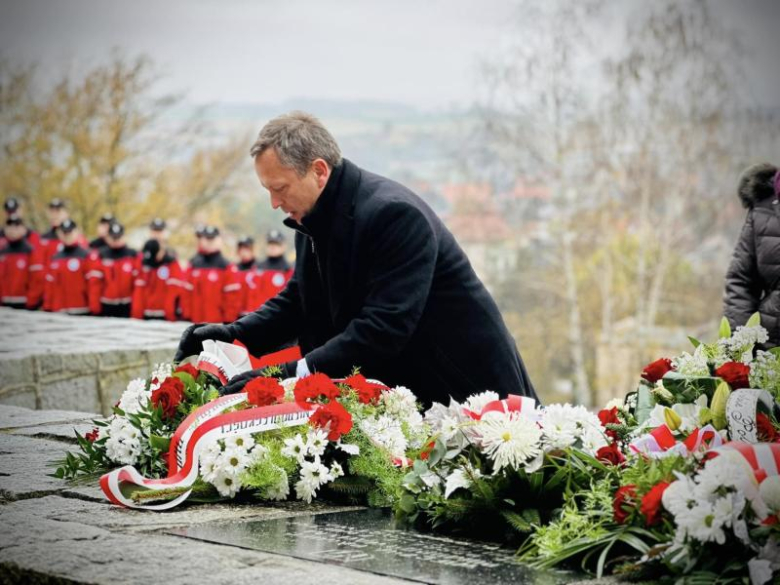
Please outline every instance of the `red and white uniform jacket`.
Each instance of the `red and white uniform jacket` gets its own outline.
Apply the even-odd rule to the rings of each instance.
[[[41,302],[43,296],[44,282],[43,268],[40,251],[35,248],[26,237],[16,241],[7,241],[5,247],[0,250],[0,302],[5,305],[20,305],[35,309]]]
[[[164,318],[171,321],[177,320],[177,311],[181,306],[186,295],[187,286],[185,272],[172,254],[166,253],[165,257],[159,262],[152,261],[148,263],[144,261],[140,263],[136,271],[131,312],[131,317],[139,319],[148,318]]]
[[[117,249],[105,247],[94,253],[95,261],[89,275],[89,303],[90,311],[96,315],[100,315],[102,305],[128,305],[132,302],[134,282],[139,260],[138,253],[134,250],[125,246]]]
[[[187,303],[189,310],[185,311],[185,315],[193,322],[230,322],[238,318],[241,286],[236,266],[227,261],[220,252],[209,254],[197,254],[191,261],[188,272],[188,279]]]
[[[95,260],[87,249],[79,245],[69,246],[61,246],[60,250],[52,257],[47,271],[44,295],[44,310],[74,314],[89,314],[89,296],[87,275],[92,268],[92,264]]]
[[[285,288],[293,273],[293,269],[284,257],[277,258],[268,258],[259,264],[257,269],[258,287],[260,291],[255,300],[259,301],[250,312],[258,309],[263,304],[270,299],[274,297]]]
[[[239,293],[239,314],[242,316],[254,311],[263,304],[262,293],[260,285],[260,276],[257,269],[257,264],[254,259],[248,262],[242,262],[237,264],[239,279],[241,286]]]

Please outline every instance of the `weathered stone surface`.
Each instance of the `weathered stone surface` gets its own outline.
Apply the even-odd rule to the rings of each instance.
[[[72,423],[40,425],[30,427],[26,427],[5,431],[9,434],[49,440],[60,441],[68,443],[76,444],[77,440],[74,433],[77,432],[82,436],[93,429],[94,425],[90,421],[84,422],[77,421]],[[99,418],[97,414],[93,418]]]
[[[64,456],[69,446],[64,443],[8,434],[0,432],[0,500],[14,500],[40,496],[58,492],[66,488],[65,482],[49,476],[54,470],[53,461]]]
[[[86,520],[103,513],[108,506],[48,496],[33,502],[16,502],[0,507],[0,522],[6,528],[0,534],[0,569],[20,582],[30,576],[45,575],[87,583],[125,583],[158,582],[190,584],[203,581],[205,576],[212,583],[317,583],[322,585],[350,583],[361,584],[396,584],[406,582],[333,566],[254,551],[204,543],[156,533],[128,534],[85,524]],[[63,510],[54,520],[45,514]],[[87,508],[78,512],[79,504]]]
[[[65,423],[88,420],[98,417],[98,415],[89,412],[56,410],[38,411],[25,408],[6,405],[0,405],[0,430],[18,429],[24,427],[33,427],[57,423]]]

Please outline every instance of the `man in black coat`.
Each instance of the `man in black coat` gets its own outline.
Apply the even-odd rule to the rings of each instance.
[[[767,330],[769,338],[764,348],[780,346],[780,171],[775,165],[764,163],[749,167],[741,176],[738,188],[738,194],[743,205],[749,210],[727,273],[724,300],[724,312],[732,327],[744,325],[753,313],[760,312],[761,325]]]
[[[264,127],[251,151],[260,182],[269,190],[273,208],[281,208],[289,215],[284,224],[295,230],[296,261],[294,275],[284,290],[260,309],[228,325],[194,325],[184,332],[177,359],[198,352],[204,339],[239,340],[256,356],[298,343],[304,358],[284,367],[286,374],[299,376],[321,371],[333,377],[347,376],[356,365],[364,375],[390,385],[407,385],[423,403],[461,401],[472,394],[491,389],[504,396],[510,393],[537,397],[513,340],[495,304],[453,236],[424,201],[402,185],[366,171],[343,158],[334,139],[314,116],[296,112],[274,119]],[[225,388],[226,393],[240,391],[247,381],[261,372],[255,370],[234,378]]]

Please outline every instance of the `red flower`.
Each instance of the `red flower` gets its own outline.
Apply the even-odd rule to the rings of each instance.
[[[312,426],[323,428],[329,430],[328,439],[332,441],[336,441],[344,434],[348,433],[352,427],[352,418],[350,414],[341,404],[334,400],[325,405],[321,405],[310,417],[309,422]]]
[[[99,430],[96,426],[93,430],[85,434],[85,439],[91,443],[96,441],[98,438],[99,434]]]
[[[616,443],[611,443],[610,445],[602,447],[596,452],[596,458],[600,461],[609,465],[623,465],[625,461],[625,458]]]
[[[296,403],[303,408],[310,409],[313,403],[322,398],[333,400],[338,396],[340,392],[338,388],[328,376],[322,373],[315,373],[300,379],[296,384],[294,390],[294,395]]]
[[[432,451],[435,446],[435,441],[432,441],[428,443],[423,451],[421,451],[419,458],[422,460],[428,460]]]
[[[614,407],[608,410],[604,409],[598,412],[598,417],[602,425],[606,429],[607,424],[614,424],[618,425],[622,423],[617,415],[618,411],[618,407]],[[618,435],[616,431],[608,429],[604,431],[606,435],[614,440],[617,439]]]
[[[382,390],[387,389],[387,386],[369,381],[361,374],[356,374],[345,379],[344,383],[356,391],[359,401],[365,404],[376,403],[379,399]]]
[[[244,390],[248,396],[247,401],[254,406],[266,406],[278,403],[282,401],[284,396],[284,389],[276,378],[268,377],[264,377],[260,376],[251,380],[245,385]]]
[[[661,520],[662,508],[662,496],[664,492],[669,486],[670,482],[660,482],[654,486],[643,496],[640,507],[640,511],[645,517],[647,527],[658,524]]]
[[[196,367],[191,364],[184,364],[175,369],[173,373],[180,373],[180,372],[189,374],[191,376],[195,379],[199,376],[199,371]]]
[[[632,484],[622,486],[616,491],[613,503],[614,520],[619,524],[624,524],[635,506],[636,490],[636,486]],[[629,505],[629,509],[625,508]]]
[[[667,358],[662,358],[647,365],[643,370],[641,378],[652,384],[663,378],[666,373],[674,369],[671,360]]]
[[[774,514],[776,515],[770,515],[768,516],[761,522],[762,526],[773,526],[779,523],[778,515]]]
[[[715,375],[723,379],[733,390],[750,387],[749,377],[750,371],[750,366],[736,362],[727,362],[715,370]]]
[[[760,442],[775,442],[777,439],[777,432],[770,418],[766,414],[759,412],[756,416],[758,438]]]
[[[152,392],[151,399],[152,404],[156,407],[160,407],[164,418],[171,418],[175,416],[177,408],[183,399],[184,395],[184,385],[182,381],[175,377],[169,377],[162,383],[158,389]]]

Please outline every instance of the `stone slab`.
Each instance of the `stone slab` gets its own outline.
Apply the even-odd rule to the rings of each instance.
[[[67,484],[61,480],[49,476],[54,470],[53,462],[59,458],[64,457],[69,448],[65,443],[8,434],[0,432],[0,499],[8,501],[36,497],[59,492],[66,488]]]
[[[14,429],[19,429],[25,427],[36,427],[42,425],[87,421],[97,417],[99,415],[88,412],[57,410],[52,410],[42,411],[8,405],[0,405],[0,431]]]

